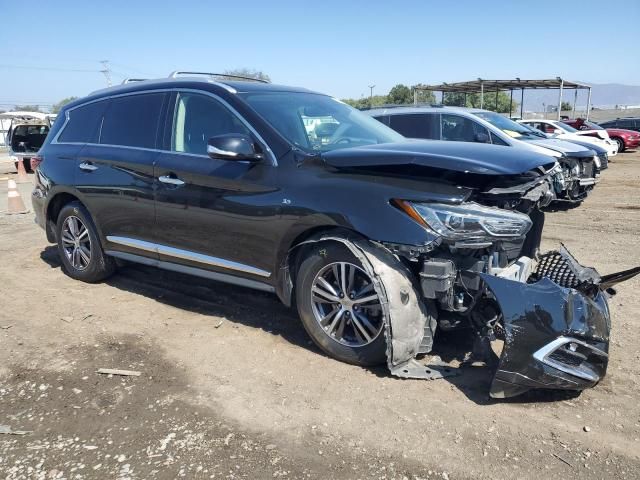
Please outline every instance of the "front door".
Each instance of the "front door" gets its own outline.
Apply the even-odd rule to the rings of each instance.
[[[210,158],[207,154],[208,139],[218,135],[235,133],[249,135],[257,142],[256,136],[230,107],[218,98],[204,93],[180,92],[172,96],[173,112],[168,112],[165,145],[168,150],[156,159],[155,175],[158,182],[156,193],[156,237],[161,260],[264,281],[268,283],[273,274],[273,265],[279,234],[277,221],[280,209],[276,177],[277,169],[268,158],[257,164],[239,161],[229,161]]]

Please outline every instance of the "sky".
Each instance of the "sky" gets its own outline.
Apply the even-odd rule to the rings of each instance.
[[[68,96],[82,96],[107,85],[99,60],[109,60],[114,84],[128,77],[159,78],[177,69],[216,72],[243,67],[265,71],[274,83],[301,86],[342,98],[355,98],[369,94],[368,85],[375,85],[374,93],[386,94],[395,84],[456,82],[481,78],[552,78],[558,76],[578,81],[640,85],[640,0],[610,2],[585,0],[558,1],[387,1],[332,0],[310,1],[181,1],[113,0],[92,5],[93,1],[5,1],[0,2],[3,21],[0,30],[0,110],[8,103],[49,104]]]

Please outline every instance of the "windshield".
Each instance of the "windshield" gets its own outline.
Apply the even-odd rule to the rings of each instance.
[[[604,128],[590,121],[583,121],[583,125],[587,126],[589,129],[596,130],[604,130]]]
[[[482,111],[480,112],[473,112],[473,114],[490,123],[501,130],[505,133],[513,138],[520,139],[528,139],[539,136],[526,126],[513,121],[506,117],[494,112]]]
[[[578,132],[578,130],[571,126],[565,123],[561,123],[557,122],[559,123],[554,124],[554,127],[559,128],[569,133],[573,133]]]
[[[304,150],[311,152],[322,152],[344,148],[366,145],[407,141],[404,137],[378,121],[335,99],[324,95],[310,93],[288,92],[248,92],[241,95],[247,103],[276,129],[282,135],[293,144]]]

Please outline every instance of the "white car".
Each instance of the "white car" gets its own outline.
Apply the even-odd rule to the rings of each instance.
[[[605,149],[610,157],[615,156],[618,152],[618,144],[610,139],[605,129],[602,136],[598,130],[599,136],[597,137],[590,136],[595,130],[578,130],[560,121],[543,119],[529,119],[525,120],[518,120],[518,122],[540,131],[554,138],[570,141],[574,140],[598,146]]]

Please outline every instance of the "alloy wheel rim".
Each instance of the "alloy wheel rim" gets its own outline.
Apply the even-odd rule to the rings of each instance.
[[[375,290],[373,282],[367,273],[359,267],[349,262],[334,262],[323,267],[317,274],[312,284],[311,295],[312,308],[315,319],[328,337],[340,344],[351,347],[361,347],[372,343],[380,334],[384,326],[382,306]]]
[[[81,219],[75,216],[69,216],[64,221],[62,228],[61,242],[66,258],[73,268],[77,270],[85,270],[91,262],[91,240],[88,229],[84,224]]]

